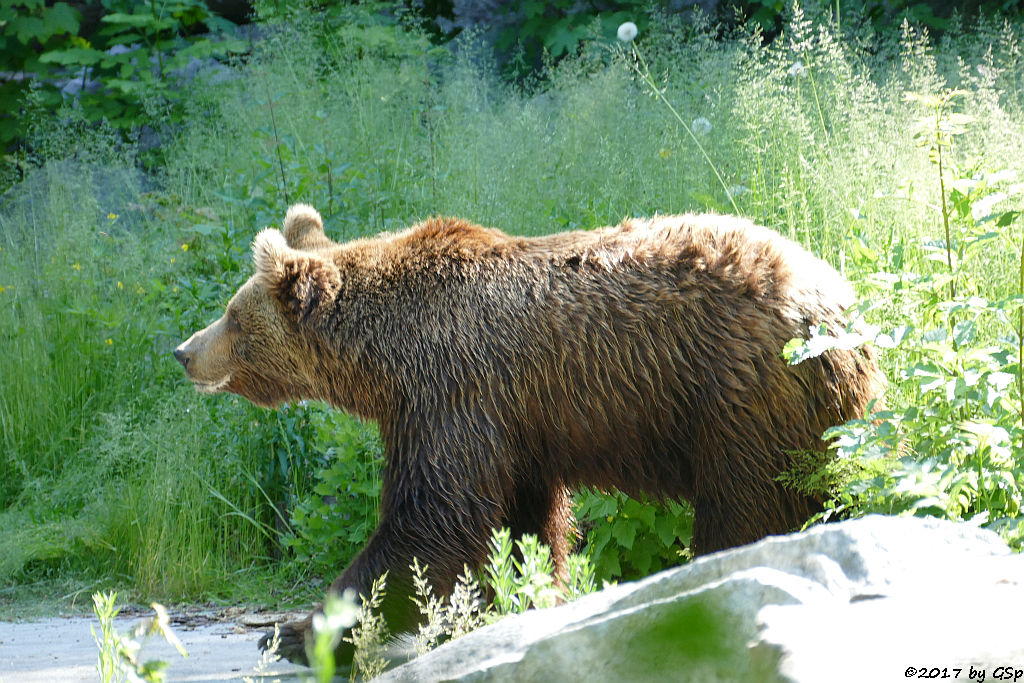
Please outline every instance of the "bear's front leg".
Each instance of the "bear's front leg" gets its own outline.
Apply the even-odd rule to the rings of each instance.
[[[308,665],[307,648],[311,646],[313,635],[312,621],[313,613],[300,621],[282,624],[278,625],[278,644],[275,652],[284,659],[299,664]],[[350,651],[353,646],[342,641],[335,653],[335,658],[338,663],[351,662],[353,652],[345,652],[346,646]],[[271,648],[276,634],[271,631],[264,634],[258,642],[258,646],[261,651],[265,651]]]
[[[396,508],[390,496],[382,495],[382,521],[365,547],[346,570],[335,580],[329,590],[332,595],[341,595],[351,588],[358,595],[368,597],[374,581],[387,571],[385,593],[380,610],[392,634],[413,630],[422,618],[413,600],[412,565],[414,558],[427,567],[427,577],[435,595],[442,597],[449,595],[465,565],[476,568],[485,561],[491,528],[503,524],[499,506],[468,500],[453,501],[451,491],[442,494],[422,491],[403,493],[417,503],[406,499]],[[278,653],[289,661],[307,665],[307,651],[313,641],[312,616],[322,612],[322,605],[303,620],[281,625]],[[343,665],[351,662],[354,652],[353,646],[343,640],[336,651],[336,663]],[[260,649],[268,649],[273,637],[272,632],[264,635],[259,642]]]

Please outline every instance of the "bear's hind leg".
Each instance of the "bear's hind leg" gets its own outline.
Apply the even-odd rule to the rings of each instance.
[[[571,492],[560,483],[545,488],[533,483],[526,483],[518,488],[508,518],[508,523],[513,541],[525,534],[535,534],[540,541],[550,549],[551,557],[556,583],[562,586],[568,577],[569,536],[575,532],[575,520],[572,507],[573,501]]]
[[[781,482],[769,481],[759,485],[752,485],[741,491],[733,490],[718,497],[712,492],[697,497],[693,502],[695,512],[694,529],[691,547],[694,555],[702,555],[755,542],[769,535],[784,534],[800,528],[822,506],[819,502],[786,487]]]

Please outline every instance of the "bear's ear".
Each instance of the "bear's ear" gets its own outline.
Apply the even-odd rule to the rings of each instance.
[[[283,223],[283,234],[288,245],[294,249],[305,250],[315,250],[337,246],[325,234],[320,214],[311,206],[303,204],[296,204],[289,208]]]
[[[284,236],[275,229],[265,229],[258,234],[253,243],[254,276],[270,295],[281,303],[285,310],[296,317],[299,321],[304,322],[321,311],[326,311],[330,304],[334,302],[341,284],[339,270],[333,262],[318,255],[296,250],[288,245]]]

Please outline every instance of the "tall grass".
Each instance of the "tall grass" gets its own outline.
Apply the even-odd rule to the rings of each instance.
[[[49,577],[66,570],[88,579],[127,581],[137,595],[175,597],[234,592],[224,581],[231,572],[253,565],[273,547],[251,520],[272,518],[258,484],[265,442],[257,450],[252,408],[235,400],[208,407],[182,381],[169,350],[182,333],[178,325],[194,326],[210,312],[194,310],[178,284],[188,266],[188,251],[163,221],[173,218],[140,191],[138,176],[130,170],[67,162],[49,164],[34,171],[18,196],[11,196],[0,220],[0,328],[5,350],[0,362],[0,584]]]
[[[628,215],[731,209],[730,194],[741,212],[810,247],[861,285],[870,272],[939,272],[926,243],[943,238],[934,168],[908,125],[921,114],[905,93],[933,94],[951,86],[965,91],[960,106],[976,118],[952,159],[962,169],[1024,171],[1018,143],[1023,137],[1021,26],[991,21],[948,33],[938,44],[914,28],[877,36],[845,11],[841,35],[826,16],[810,16],[795,5],[783,33],[770,44],[744,32],[721,36],[715,26],[659,16],[639,39],[652,81],[699,138],[707,158],[607,36],[530,82],[511,86],[495,77],[485,49],[472,34],[460,38],[451,50],[432,46],[420,33],[353,9],[331,21],[303,17],[271,25],[249,61],[223,77],[193,84],[184,123],[166,124],[163,168],[145,182],[126,170],[113,197],[96,168],[119,169],[98,144],[71,144],[57,119],[37,128],[59,155],[76,154],[77,164],[41,164],[0,210],[0,526],[0,581],[10,583],[62,571],[96,577],[115,576],[149,598],[232,592],[224,577],[254,565],[267,567],[294,504],[311,494],[311,469],[329,461],[329,439],[303,432],[301,414],[287,424],[229,397],[195,397],[168,353],[176,341],[210,320],[249,271],[247,245],[259,228],[279,222],[289,201],[312,202],[324,213],[328,231],[338,240],[395,228],[433,214],[455,214],[522,235],[610,224]],[[1016,251],[992,249],[971,261],[992,297],[1013,295],[1018,275]],[[868,314],[879,324],[925,323],[908,299],[883,300]],[[884,357],[895,403],[915,400],[896,380],[906,352],[897,349]],[[1020,197],[1010,197],[1005,208],[1020,208]]]

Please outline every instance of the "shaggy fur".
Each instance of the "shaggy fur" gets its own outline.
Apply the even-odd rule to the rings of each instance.
[[[492,527],[509,526],[515,534],[536,533],[551,548],[558,573],[565,570],[572,519],[569,489],[582,485],[691,501],[696,511],[693,550],[706,553],[792,530],[821,506],[774,480],[790,465],[788,450],[826,448],[820,437],[828,427],[861,415],[882,386],[870,350],[833,351],[790,368],[779,355],[785,342],[824,322],[837,329],[853,293],[836,271],[795,244],[749,221],[719,216],[661,216],[591,231],[523,239],[454,219],[433,219],[397,233],[336,245],[325,236],[318,213],[301,204],[288,210],[283,232],[264,230],[254,242],[255,273],[230,302],[225,316],[174,351],[199,390],[234,392],[266,407],[301,398],[319,399],[379,424],[386,451],[379,527],[360,554],[331,587],[367,593],[372,579],[389,570],[387,615],[393,628],[408,627],[415,618],[401,594],[413,556],[428,564],[430,581],[440,594],[449,591],[463,566],[483,563]],[[286,628],[283,655],[300,660],[308,621]]]

